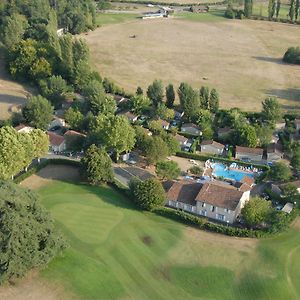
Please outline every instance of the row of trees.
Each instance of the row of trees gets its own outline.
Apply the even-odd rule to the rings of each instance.
[[[19,133],[13,128],[9,126],[5,126],[0,129],[0,180],[6,180],[11,178],[27,167],[31,163],[33,159],[41,157],[47,153],[49,146],[49,140],[47,135],[42,131],[38,129],[32,131],[28,133]]]

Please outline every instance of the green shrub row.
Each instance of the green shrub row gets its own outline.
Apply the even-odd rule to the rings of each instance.
[[[186,224],[195,226],[197,228],[208,231],[222,234],[230,236],[242,237],[253,238],[261,238],[269,236],[282,231],[287,228],[290,223],[296,218],[298,214],[298,210],[295,209],[291,214],[286,216],[286,222],[278,224],[274,223],[271,227],[267,229],[255,230],[244,228],[235,227],[228,225],[216,223],[209,222],[207,218],[197,216],[187,213],[183,211],[171,208],[164,207],[160,207],[152,210],[152,212],[158,215]]]
[[[265,171],[269,170],[269,167],[265,165],[262,165],[253,163],[249,163],[241,161],[230,159],[219,157],[205,155],[201,155],[188,152],[181,151],[176,153],[176,156],[203,161],[205,161],[209,159],[213,159],[213,160],[222,162],[230,164],[234,162],[240,165],[247,166],[253,166],[257,168],[261,169]]]

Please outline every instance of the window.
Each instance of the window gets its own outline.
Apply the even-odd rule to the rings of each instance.
[[[230,209],[225,209],[227,208],[224,209],[225,213],[230,213]]]
[[[205,210],[201,210],[200,213],[201,215],[206,216],[207,215],[207,211]]]
[[[205,207],[207,205],[204,203],[202,203],[202,207]]]
[[[225,216],[221,214],[217,214],[216,217],[218,220],[225,221]]]
[[[215,207],[213,206],[211,206],[211,212],[214,212],[215,211]]]

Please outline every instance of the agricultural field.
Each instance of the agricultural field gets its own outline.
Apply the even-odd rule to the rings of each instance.
[[[12,81],[9,77],[5,70],[5,63],[4,58],[2,53],[0,51],[0,120],[8,119],[12,112],[18,111],[20,105],[23,105],[27,98],[31,93],[28,89],[24,87],[20,84]]]
[[[196,88],[206,85],[217,88],[221,96],[221,104],[223,108],[239,107],[245,110],[257,111],[261,109],[260,103],[266,96],[273,95],[277,96],[285,109],[300,108],[300,89],[299,91],[300,69],[296,66],[283,64],[281,59],[287,48],[291,46],[297,45],[300,32],[300,27],[272,22],[244,20],[228,20],[222,17],[222,12],[213,12],[206,14],[194,14],[186,12],[179,13],[172,18],[166,19],[140,20],[131,20],[123,24],[113,24],[104,26],[84,36],[90,46],[92,63],[101,74],[112,79],[127,91],[134,92],[138,84],[145,89],[155,78],[162,79],[165,84],[171,82],[177,86],[183,81],[188,82]],[[134,34],[137,38],[131,38]]]
[[[34,277],[33,284],[30,286],[30,278],[22,281],[8,292],[0,289],[0,296],[4,296],[8,299],[33,299],[32,296],[47,299],[206,299],[299,299],[300,295],[298,280],[300,273],[300,265],[296,262],[300,261],[300,222],[294,224],[293,228],[277,237],[263,240],[233,238],[201,231],[152,214],[135,210],[129,200],[108,186],[94,187],[63,181],[54,180],[57,173],[47,167],[46,171],[37,175],[41,178],[49,177],[47,184],[43,183],[37,190],[44,205],[50,210],[58,228],[62,231],[69,243],[69,247],[64,253],[49,264],[47,268]],[[69,179],[70,172],[65,172],[65,179]],[[30,187],[30,179],[25,185]],[[37,177],[32,180],[36,184]]]

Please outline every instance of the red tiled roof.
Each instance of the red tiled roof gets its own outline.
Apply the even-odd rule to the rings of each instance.
[[[157,120],[159,121],[162,126],[166,126],[169,125],[169,122],[166,121],[162,119]]]
[[[167,193],[167,200],[177,201],[180,202],[189,204],[194,205],[196,204],[195,199],[200,190],[202,186],[202,184],[189,181],[181,181],[179,182],[174,182],[168,190]]]
[[[253,154],[262,155],[263,153],[263,149],[259,148],[253,148],[238,146],[236,146],[236,153],[249,154]]]
[[[60,146],[65,140],[64,136],[59,135],[49,131],[47,133],[49,137],[50,143],[51,145],[56,146]]]
[[[210,183],[205,183],[197,196],[195,200],[210,204],[217,207],[226,208],[234,211],[237,207],[241,198],[244,193],[236,188],[230,185]]]
[[[251,187],[254,183],[255,182],[254,179],[246,175],[241,179],[241,181],[239,182],[245,183]]]

